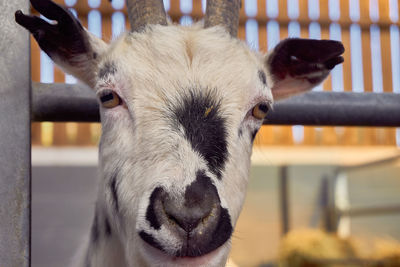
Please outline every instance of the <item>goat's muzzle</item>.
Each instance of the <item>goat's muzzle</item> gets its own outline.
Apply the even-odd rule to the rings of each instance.
[[[161,225],[172,235],[182,243],[179,250],[170,256],[181,257],[196,257],[204,255],[216,249],[225,243],[230,237],[232,233],[232,229],[230,217],[227,210],[220,206],[220,201],[216,187],[212,184],[211,179],[201,172],[199,172],[194,182],[185,188],[185,193],[177,196],[159,187],[154,190],[150,198],[150,203],[147,210],[146,218],[154,229],[160,229]],[[165,252],[168,244],[163,244],[156,240],[150,235],[141,233],[140,235],[145,242]]]

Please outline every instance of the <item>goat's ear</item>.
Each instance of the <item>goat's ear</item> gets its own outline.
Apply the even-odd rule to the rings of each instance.
[[[54,23],[49,23],[42,19],[36,16],[25,15],[20,10],[15,13],[16,22],[31,32],[42,50],[48,54],[53,61],[67,72],[71,74],[91,87],[94,87],[98,60],[100,56],[107,49],[107,44],[84,29],[80,23],[70,11],[49,0],[31,0],[32,6],[39,12],[47,18],[54,21]]]
[[[341,55],[344,51],[344,47],[340,42],[331,40],[316,40],[308,39],[290,38],[282,41],[276,46],[272,52],[267,55],[265,61],[272,80],[272,93],[275,100],[286,98],[293,95],[308,91],[323,81],[328,75],[330,71],[338,64],[343,63],[343,58]]]

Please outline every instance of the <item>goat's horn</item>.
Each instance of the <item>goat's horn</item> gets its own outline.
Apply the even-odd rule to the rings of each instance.
[[[236,37],[239,23],[239,12],[241,5],[241,0],[207,0],[205,19],[204,27],[210,27],[218,25],[224,26],[231,35],[231,36]]]
[[[154,24],[167,25],[166,13],[163,4],[163,0],[126,0],[127,4],[129,18],[131,26],[131,31],[135,32],[143,30],[144,27],[149,24]]]

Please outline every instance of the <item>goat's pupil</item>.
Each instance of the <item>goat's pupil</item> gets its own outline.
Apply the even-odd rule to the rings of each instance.
[[[100,97],[101,102],[103,102],[103,103],[114,99],[114,95],[111,93],[109,93]]]
[[[265,113],[269,112],[268,111],[268,106],[265,104],[260,104],[258,107],[259,110]]]

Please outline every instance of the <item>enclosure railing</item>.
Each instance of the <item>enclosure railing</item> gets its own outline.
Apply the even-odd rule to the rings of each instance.
[[[255,22],[261,49],[265,49],[273,40],[277,41],[276,26],[282,30],[280,38],[290,35],[292,30],[304,37],[315,37],[318,32],[323,37],[341,38],[347,48],[356,45],[351,39],[357,37],[366,38],[367,42],[363,39],[362,48],[350,49],[356,54],[362,51],[364,63],[361,67],[347,52],[342,74],[332,74],[344,78],[336,85],[336,78],[329,79],[321,89],[325,90],[335,88],[337,92],[319,92],[321,88],[308,94],[277,104],[275,113],[272,113],[267,122],[276,124],[323,125],[358,125],[381,126],[400,126],[399,95],[391,93],[398,87],[398,59],[389,55],[387,51],[398,51],[398,47],[393,49],[391,40],[398,40],[398,9],[393,17],[387,16],[382,25],[376,24],[376,10],[371,10],[371,21],[365,18],[364,1],[339,1],[346,4],[356,2],[361,5],[360,14],[352,16],[348,7],[344,9],[344,22],[339,35],[334,35],[337,25],[319,19],[325,11],[337,18],[326,8],[328,1],[305,0],[277,1],[257,1],[259,9],[252,15],[242,16],[239,36],[244,37],[244,29],[253,27],[254,22],[250,17],[257,18],[259,22]],[[0,50],[3,54],[0,58],[0,224],[0,263],[2,267],[26,266],[30,265],[30,148],[30,119],[39,120],[66,121],[77,120],[94,121],[98,119],[96,104],[93,96],[78,89],[79,85],[36,84],[31,88],[29,64],[29,40],[28,33],[14,23],[13,13],[20,8],[27,13],[29,8],[27,0],[15,0],[3,3],[0,11],[1,21]],[[371,63],[376,57],[367,55],[375,50],[376,34],[381,45],[377,51],[382,53],[380,74],[391,74],[382,78],[373,71],[375,64]],[[262,15],[269,4],[275,2],[283,13]],[[173,20],[177,19],[182,13],[174,13],[178,2],[170,1],[169,8]],[[325,3],[317,13],[309,3]],[[66,94],[77,98],[78,106],[68,102]],[[191,10],[185,13],[199,12],[199,3],[195,1]],[[351,88],[372,93],[344,93]],[[291,11],[289,3],[299,3],[297,11]],[[250,34],[251,30],[246,33],[246,40],[250,41],[256,36]],[[364,75],[361,79],[353,72],[359,68]],[[33,79],[37,79],[37,67],[33,66],[32,71]],[[248,4],[255,1],[244,1],[246,11],[250,10]],[[39,54],[32,53],[32,61],[38,60]],[[388,135],[393,140],[394,131],[390,128]],[[399,2],[382,0],[378,3],[395,3]],[[265,43],[266,38],[270,33],[272,37]],[[32,43],[34,52],[39,49]],[[33,104],[31,114],[31,91]],[[356,83],[363,81],[363,87]],[[78,1],[77,6],[86,1]],[[382,34],[378,35],[377,26]],[[107,15],[107,10],[100,10]],[[307,18],[306,13],[313,16]],[[298,21],[293,25],[292,20]],[[371,0],[372,4],[378,1]]]

